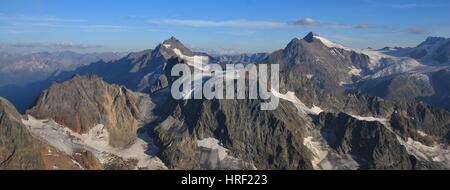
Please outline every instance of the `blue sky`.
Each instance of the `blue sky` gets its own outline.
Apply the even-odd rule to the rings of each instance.
[[[136,0],[71,0],[0,0],[0,49],[29,50],[38,51],[68,49],[79,51],[135,51],[152,48],[165,39],[175,36],[187,45],[195,49],[248,52],[267,52],[282,48],[294,37],[302,37],[312,31],[332,40],[354,48],[393,46],[415,46],[429,36],[450,37],[450,1],[444,0],[322,0],[315,1],[285,0],[175,0],[168,1]]]

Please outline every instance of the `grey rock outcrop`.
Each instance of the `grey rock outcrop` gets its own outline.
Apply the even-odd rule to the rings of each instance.
[[[316,38],[317,34],[309,33],[305,38],[301,39],[295,38],[282,50],[275,51],[269,55],[267,59],[262,63],[279,64],[282,71],[286,71],[286,82],[296,82],[298,75],[309,76],[315,82],[316,86],[334,93],[340,93],[344,90],[342,86],[343,83],[351,83],[356,76],[351,73],[351,69],[366,69],[369,63],[369,57],[363,54],[360,54],[350,50],[326,46],[320,39]]]
[[[107,84],[97,77],[92,75],[86,76],[82,76],[76,75],[70,80],[60,84],[55,83],[38,98],[34,107],[26,112],[37,118],[48,119],[52,119],[61,124],[68,127],[73,131],[81,134],[89,132],[89,130],[99,124],[106,126],[110,136],[110,145],[117,147],[123,147],[133,142],[136,137],[137,130],[143,117],[143,113],[139,110],[140,100],[140,96],[122,86]]]
[[[303,144],[303,131],[308,123],[307,119],[301,119],[295,107],[286,102],[282,103],[277,111],[260,112],[258,100],[220,100],[204,101],[200,100],[186,101],[173,101],[169,100],[160,111],[167,114],[163,121],[154,128],[155,139],[162,149],[159,157],[171,168],[178,169],[194,169],[202,168],[202,165],[197,144],[199,140],[210,138],[218,139],[223,146],[229,150],[229,155],[252,165],[259,169],[312,169],[309,150]],[[222,169],[236,169],[234,165],[221,165]],[[241,164],[245,166],[237,169],[248,169],[248,165]]]
[[[10,102],[1,97],[0,98],[0,170],[36,170],[59,169],[82,169],[80,165],[75,164],[72,160],[71,156],[58,151],[53,147],[47,144],[45,140],[36,138],[30,133],[27,127],[22,122],[22,117]]]
[[[328,113],[319,114],[318,121],[318,125],[321,126],[321,130],[331,147],[342,154],[350,154],[359,163],[360,167],[359,169],[374,169],[378,170],[395,169],[413,169],[413,165],[411,159],[406,150],[397,140],[395,134],[386,129],[381,123],[374,121],[361,121],[343,113],[336,114]]]
[[[22,117],[15,109],[13,105],[6,100],[0,97],[0,169],[42,169],[45,167],[41,152],[42,147],[41,143],[30,134],[23,123],[21,121]]]

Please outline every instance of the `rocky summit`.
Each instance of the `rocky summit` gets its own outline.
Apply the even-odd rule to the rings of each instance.
[[[26,113],[38,119],[52,119],[58,123],[67,127],[75,133],[85,134],[92,130],[96,125],[104,125],[110,135],[109,144],[115,147],[123,147],[128,145],[136,139],[137,130],[140,125],[140,121],[144,119],[144,114],[140,109],[141,97],[135,93],[122,86],[110,85],[106,83],[98,77],[91,75],[83,77],[76,74],[72,79],[60,84],[55,83],[47,90],[43,92],[37,100],[35,105]]]

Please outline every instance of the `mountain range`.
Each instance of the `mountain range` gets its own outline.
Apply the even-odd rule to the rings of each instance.
[[[49,78],[20,87],[16,86],[0,87],[0,95],[8,99],[0,99],[0,168],[5,169],[226,169],[406,169],[450,169],[450,94],[448,89],[450,78],[448,57],[449,49],[447,38],[430,38],[415,48],[391,48],[358,50],[346,47],[311,32],[303,38],[294,38],[282,49],[266,54],[227,56],[211,56],[205,53],[193,52],[174,37],[163,42],[154,49],[133,53],[114,61],[98,61],[72,70],[54,73]],[[174,100],[170,94],[170,87],[176,79],[168,74],[174,64],[185,64],[192,69],[198,69],[191,61],[199,59],[221,64],[280,64],[280,90],[271,94],[281,99],[279,107],[272,111],[260,111],[261,99],[231,100]],[[44,150],[61,155],[62,161],[48,160]],[[13,103],[23,115],[19,113],[9,101]]]
[[[60,52],[42,52],[25,54],[15,53],[0,52],[0,73],[3,77],[0,78],[0,86],[15,84],[16,85],[24,85],[36,81],[43,80],[55,72],[66,70],[72,70],[78,67],[102,60],[106,61],[110,61],[118,59],[124,56],[124,53],[115,53],[111,52],[99,53],[78,53],[70,51],[62,51]]]

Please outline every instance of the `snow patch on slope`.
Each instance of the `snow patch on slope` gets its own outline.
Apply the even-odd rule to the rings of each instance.
[[[424,66],[415,60],[410,58],[393,58],[395,59],[390,59],[386,61],[390,63],[390,65],[383,68],[369,77],[372,78],[372,79],[391,75],[395,74],[404,73],[415,70]]]
[[[363,49],[356,52],[361,53],[367,55],[369,58],[369,66],[368,64],[369,69],[373,70],[379,67],[383,58],[387,58],[392,56],[389,56],[380,52],[370,49]]]
[[[197,142],[197,146],[211,149],[215,150],[219,150],[218,151],[219,160],[224,160],[227,156],[228,158],[228,149],[225,148],[219,144],[219,140],[214,138],[205,138],[207,139],[199,140]]]
[[[221,169],[220,167],[236,169],[241,169],[243,164],[246,169],[250,169],[257,170],[257,168],[252,164],[245,162],[242,160],[234,157],[228,154],[229,150],[225,148],[221,145],[220,144],[219,140],[214,138],[206,138],[201,140],[197,140],[197,146],[211,150],[213,150],[210,152],[217,152],[217,155],[211,154],[207,159],[206,163],[209,163],[213,170],[214,169]]]
[[[420,136],[424,137],[429,136],[427,134],[422,131],[417,131],[417,132]]]
[[[185,60],[187,64],[195,68],[203,71],[207,71],[208,70],[207,66],[209,62],[209,57],[207,56],[203,56],[199,55],[189,56],[182,53],[182,51],[176,48],[172,48],[170,44],[163,44],[164,47],[171,50],[181,59]]]
[[[425,145],[418,141],[413,140],[412,138],[408,138],[408,139],[409,140],[405,141],[399,137],[397,137],[400,143],[405,146],[407,151],[409,154],[414,156],[420,160],[430,161],[437,162],[445,164],[447,168],[450,168],[450,149],[448,146],[441,144],[437,144],[433,146],[429,146]]]
[[[148,145],[144,140],[139,138],[129,147],[124,149],[114,148],[109,145],[109,134],[105,126],[101,124],[97,125],[86,134],[81,135],[72,131],[64,126],[60,125],[52,120],[38,120],[29,115],[27,120],[21,120],[29,129],[32,134],[46,141],[59,150],[69,155],[73,155],[75,151],[80,149],[92,152],[102,164],[107,164],[113,154],[114,155],[126,159],[134,159],[138,160],[137,168],[154,169],[168,169],[159,158],[145,154],[148,149]]]
[[[351,155],[347,154],[340,154],[330,147],[320,134],[318,134],[317,138],[310,136],[303,139],[303,145],[311,151],[313,159],[311,162],[313,166],[314,170],[355,170],[359,168],[359,164],[355,161]]]
[[[315,170],[324,169],[331,169],[331,168],[330,164],[325,165],[321,165],[321,162],[327,157],[328,153],[328,151],[323,148],[321,144],[321,143],[313,141],[313,137],[305,137],[303,141],[304,146],[305,146],[312,152],[313,156],[312,164]]]
[[[390,126],[389,121],[390,123],[390,119],[386,118],[379,118],[373,117],[369,117],[354,115],[349,115],[356,119],[362,121],[367,121],[371,122],[375,121],[379,122],[385,126]]]
[[[408,138],[406,141],[392,129],[389,122],[390,120],[386,118],[367,117],[352,115],[355,119],[366,121],[376,121],[382,124],[391,132],[396,136],[398,142],[405,147],[409,155],[413,155],[420,160],[437,162],[445,164],[446,168],[450,168],[450,147],[446,145],[437,143],[433,146],[429,146],[422,144],[422,143],[411,138]],[[419,135],[425,136],[428,135],[421,131],[418,131]]]
[[[385,54],[382,52],[376,50],[368,49],[357,50],[349,48],[337,43],[331,41],[325,38],[316,35],[314,38],[321,41],[325,45],[330,48],[333,48],[332,53],[334,55],[340,55],[342,56],[340,52],[335,49],[341,49],[347,51],[354,51],[354,52],[367,55],[369,58],[369,64],[365,67],[371,71],[375,73],[367,77],[373,78],[377,78],[394,74],[403,73],[415,70],[419,68],[424,66],[414,59],[407,57],[397,57]],[[361,76],[362,70],[355,67],[351,67],[348,75]]]
[[[325,38],[315,35],[314,38],[321,41],[323,44],[331,48],[337,48],[342,49],[347,51],[351,51],[353,50],[342,45],[331,41]]]
[[[311,108],[307,107],[301,100],[296,97],[295,93],[290,91],[285,94],[282,94],[273,89],[271,91],[274,96],[281,99],[288,101],[294,104],[298,110],[299,111],[305,114],[308,114],[317,115],[323,112],[323,111],[320,107],[314,106]]]
[[[351,75],[356,76],[360,76],[362,71],[362,70],[357,68],[353,66],[350,68],[350,70],[348,74]]]
[[[362,50],[355,50],[356,52],[367,55],[369,58],[369,62],[368,69],[376,73],[369,76],[371,78],[376,78],[390,75],[400,73],[411,71],[424,66],[414,59],[407,57],[397,57],[385,54],[381,51],[370,49],[364,49]]]

